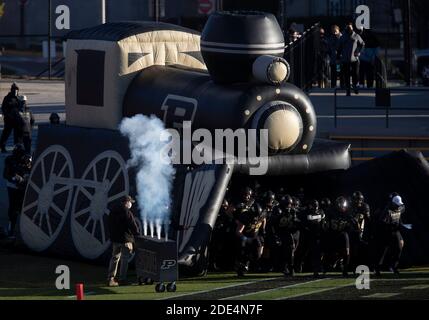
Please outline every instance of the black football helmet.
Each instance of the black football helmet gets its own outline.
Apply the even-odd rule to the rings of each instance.
[[[274,203],[275,199],[275,194],[271,191],[267,191],[265,195],[264,196],[264,202],[266,205],[270,205],[270,206]]]
[[[308,207],[308,209],[313,210],[318,210],[319,208],[319,202],[315,199],[313,199],[309,201],[307,205]]]
[[[354,204],[358,204],[359,205],[363,203],[365,199],[362,193],[363,192],[357,191],[355,192],[354,192],[352,196],[352,200]]]
[[[249,212],[251,216],[255,218],[261,216],[263,212],[263,210],[261,206],[257,203],[255,202],[250,208],[248,212]]]
[[[330,199],[328,198],[323,198],[320,203],[320,204],[323,210],[324,209],[328,209],[330,208],[332,204]]]
[[[222,203],[222,207],[225,211],[229,206],[229,203],[227,199],[224,199]]]
[[[280,205],[283,209],[292,208],[294,204],[294,200],[290,195],[286,195],[282,197],[280,201]]]
[[[242,194],[243,200],[248,201],[252,198],[253,194],[253,190],[249,187],[248,186],[243,189]]]
[[[29,154],[25,154],[21,157],[21,161],[24,165],[25,166],[29,168],[31,168],[33,160],[32,156]]]
[[[349,207],[349,203],[347,199],[345,197],[341,196],[337,198],[335,204],[337,210],[344,213],[348,211]]]
[[[301,200],[300,202],[299,198],[295,197],[291,197],[293,198],[293,207],[296,209],[300,208],[301,204]]]

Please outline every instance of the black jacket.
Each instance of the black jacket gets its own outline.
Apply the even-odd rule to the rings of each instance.
[[[339,43],[338,53],[341,58],[341,63],[347,63],[356,62],[360,59],[354,53],[360,53],[363,49],[365,47],[365,43],[362,39],[357,33],[354,32],[351,34],[346,33],[341,36]]]
[[[110,213],[108,221],[109,226],[110,238],[112,242],[119,243],[134,242],[134,236],[139,234],[139,228],[131,211],[122,206],[116,206]]]
[[[25,190],[26,185],[31,171],[29,168],[25,167],[24,163],[18,158],[13,155],[8,155],[10,156],[6,157],[4,165],[3,178],[6,179],[7,187],[16,189]]]
[[[402,223],[402,216],[405,211],[405,206],[403,205],[399,207],[394,207],[390,205],[388,205],[384,210],[380,216],[379,218],[378,225],[380,230],[381,228],[381,231],[387,231],[385,232],[395,231],[399,230]]]
[[[27,109],[22,112],[19,113],[20,115],[19,123],[17,124],[22,133],[31,136],[31,134],[35,121],[32,112]]]
[[[20,117],[19,114],[20,106],[20,102],[16,96],[11,93],[8,93],[5,97],[2,104],[1,109],[2,107],[2,112],[5,121],[18,121]]]

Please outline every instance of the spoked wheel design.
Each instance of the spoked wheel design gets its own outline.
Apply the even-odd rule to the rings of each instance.
[[[69,152],[63,147],[59,145],[53,145],[45,150],[38,158],[33,167],[26,190],[20,221],[20,229],[22,238],[28,247],[36,251],[42,251],[48,248],[55,240],[58,236],[63,226],[70,207],[73,190],[73,185],[68,183],[69,179],[73,179],[74,172],[73,165]]]
[[[106,251],[110,244],[109,236],[107,230],[107,217],[109,213],[109,206],[118,201],[129,192],[129,180],[125,162],[120,154],[113,150],[109,150],[98,155],[88,166],[84,172],[82,178],[76,184],[77,187],[72,206],[71,225],[72,236],[76,248],[83,257],[90,259],[96,259]]]

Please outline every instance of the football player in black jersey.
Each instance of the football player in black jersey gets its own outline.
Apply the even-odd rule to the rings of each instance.
[[[238,253],[237,260],[237,272],[238,276],[243,276],[247,272],[251,261],[256,262],[261,258],[264,247],[264,239],[266,224],[266,217],[265,212],[259,204],[255,202],[248,210],[244,210],[240,213],[236,215],[236,233]]]
[[[369,261],[368,246],[370,227],[370,209],[369,204],[365,203],[365,199],[361,191],[357,191],[352,194],[351,209],[351,227],[349,235],[350,239],[350,264],[353,271],[360,264],[368,265]]]
[[[332,212],[328,220],[326,235],[326,240],[327,242],[324,263],[326,267],[331,262],[333,262],[334,268],[340,262],[342,262],[342,271],[345,278],[348,274],[348,271],[350,259],[350,249],[349,232],[351,227],[350,202],[344,197],[342,196],[337,198]]]
[[[283,266],[283,272],[285,275],[294,276],[294,262],[295,252],[299,242],[299,238],[300,234],[299,229],[297,212],[293,207],[293,198],[289,195],[285,195],[280,201],[279,205],[280,209],[279,214],[273,216],[272,227],[272,231],[275,236],[277,245],[279,249],[278,251],[281,262]]]
[[[305,261],[305,257],[310,253],[313,271],[315,277],[318,277],[321,270],[322,248],[321,244],[323,232],[324,232],[326,221],[324,212],[319,206],[318,201],[313,199],[308,202],[306,210],[303,210],[298,217],[301,222],[301,228],[300,247],[302,244],[303,254],[301,262]]]
[[[240,202],[236,205],[236,210],[239,212],[247,210],[252,206],[255,201],[254,194],[253,190],[249,187],[247,186],[242,190]]]

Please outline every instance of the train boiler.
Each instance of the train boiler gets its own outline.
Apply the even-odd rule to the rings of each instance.
[[[141,114],[161,118],[167,128],[182,129],[184,121],[190,121],[193,130],[206,129],[211,132],[220,129],[266,129],[268,133],[268,155],[266,175],[274,177],[297,176],[334,170],[347,170],[350,165],[349,145],[316,139],[317,121],[314,107],[305,93],[288,82],[289,64],[283,59],[284,47],[283,35],[273,15],[259,12],[219,12],[211,15],[201,36],[195,31],[164,23],[142,22],[110,23],[69,33],[66,60],[66,126],[40,126],[35,161],[26,193],[20,221],[20,241],[33,251],[102,262],[109,256],[110,241],[107,226],[108,208],[126,194],[136,194],[135,171],[126,165],[130,155],[129,140],[120,134],[118,127],[123,118]],[[173,190],[172,214],[177,233],[171,235],[177,242],[179,267],[197,274],[205,269],[208,244],[220,206],[228,185],[234,174],[249,175],[253,166],[249,163],[223,163],[213,162],[200,164],[177,164]]]

